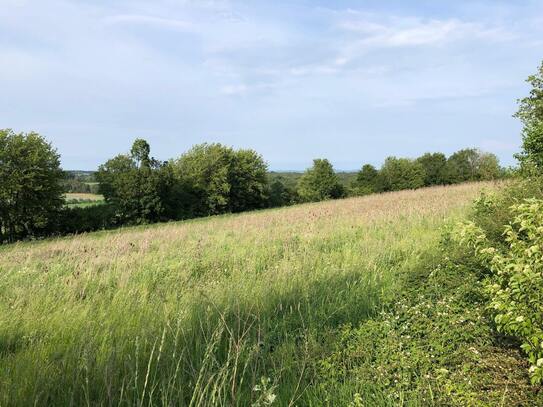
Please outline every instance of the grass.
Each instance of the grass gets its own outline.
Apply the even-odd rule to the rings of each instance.
[[[83,207],[101,204],[105,201],[102,195],[89,193],[66,193],[65,196],[66,201],[66,205],[70,207]]]
[[[440,227],[447,220],[461,217],[482,188],[494,188],[492,184],[479,183],[408,191],[146,227],[138,227],[38,242],[19,243],[0,249],[0,405],[269,405],[335,405],[334,399],[369,405],[384,405],[390,401],[388,388],[367,382],[352,382],[356,374],[345,368],[330,375],[343,364],[333,362],[348,326],[357,327],[367,323],[381,324],[381,315],[402,296],[408,279],[428,253],[437,251]],[[361,362],[358,370],[363,372],[370,362]],[[331,367],[327,373],[322,371],[327,362]]]
[[[101,201],[104,199],[102,195],[89,193],[66,193],[65,196],[68,201],[71,200],[78,200],[97,201]]]

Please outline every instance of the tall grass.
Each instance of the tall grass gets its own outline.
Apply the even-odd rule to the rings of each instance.
[[[384,299],[394,298],[398,275],[415,265],[420,254],[436,245],[439,227],[446,217],[457,217],[486,184],[468,184],[392,193],[229,216],[105,232],[34,243],[19,243],[0,249],[0,405],[179,405],[184,406],[219,405],[321,405],[324,401],[311,398],[316,372],[315,363],[327,355],[343,324],[358,323],[380,311]]]

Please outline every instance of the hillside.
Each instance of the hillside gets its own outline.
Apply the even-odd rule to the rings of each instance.
[[[0,405],[131,405],[136,404],[197,405],[323,405],[332,393],[335,401],[384,405],[396,386],[391,384],[361,389],[362,372],[376,362],[360,360],[359,348],[348,348],[350,360],[358,366],[337,364],[338,350],[350,342],[346,329],[377,318],[403,295],[405,281],[420,271],[420,261],[437,247],[443,223],[460,218],[482,189],[496,188],[488,182],[391,193],[145,227],[138,227],[38,242],[20,243],[0,248]],[[501,397],[511,384],[505,380],[488,397]]]

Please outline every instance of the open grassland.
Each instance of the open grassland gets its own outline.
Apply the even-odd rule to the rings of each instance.
[[[104,199],[102,195],[89,193],[66,193],[65,196],[68,201],[73,200],[77,200],[96,201],[101,201]]]
[[[242,405],[266,405],[274,399],[274,405],[326,405],[319,390],[319,367],[337,348],[344,326],[372,318],[398,295],[400,277],[415,268],[420,256],[436,247],[443,221],[460,217],[482,188],[494,188],[492,184],[479,183],[398,192],[221,217],[96,233],[41,242],[19,243],[0,248],[0,405]],[[338,384],[344,394],[351,391]]]
[[[83,207],[95,205],[104,203],[104,198],[101,194],[83,193],[66,193],[65,196],[66,201],[66,205],[70,207]]]

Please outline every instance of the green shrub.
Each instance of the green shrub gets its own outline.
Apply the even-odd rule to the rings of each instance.
[[[505,185],[501,190],[488,193],[483,193],[475,202],[472,213],[470,217],[473,222],[483,230],[487,239],[496,245],[503,246],[507,245],[504,234],[504,225],[508,224],[513,217],[512,209],[513,205],[519,204],[528,198],[543,198],[543,178],[539,177],[535,177],[528,179],[514,179]]]
[[[506,248],[495,247],[487,237],[483,229],[472,222],[465,223],[454,231],[454,240],[473,249],[478,259],[490,269],[491,273],[486,282],[486,287],[490,296],[490,307],[495,315],[495,321],[498,330],[519,339],[522,343],[521,347],[527,354],[531,365],[530,370],[532,383],[539,384],[543,382],[543,200],[531,198],[520,204],[513,205],[510,209],[512,221],[503,228]]]
[[[75,234],[113,228],[119,224],[115,209],[111,204],[100,204],[97,205],[66,207],[62,209],[59,215],[54,229],[50,234],[60,235]]]

